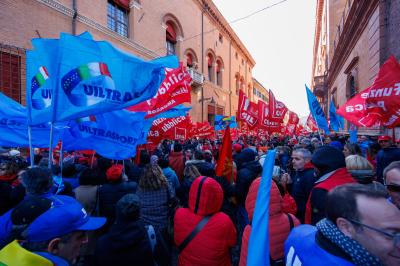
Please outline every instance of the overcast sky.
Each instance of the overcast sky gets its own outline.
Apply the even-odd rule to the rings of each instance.
[[[253,76],[268,89],[272,89],[277,99],[284,102],[290,110],[294,111],[301,116],[305,116],[309,114],[304,84],[309,84],[311,80],[312,54],[315,23],[315,10],[316,0],[287,0],[287,1],[263,11],[249,18],[230,24],[256,61],[256,65],[253,70]],[[213,0],[228,22],[248,15],[256,11],[281,1],[282,0]]]

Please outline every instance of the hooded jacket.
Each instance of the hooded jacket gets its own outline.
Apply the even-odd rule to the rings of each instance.
[[[179,254],[178,265],[192,265],[217,266],[231,265],[231,262],[229,249],[236,244],[236,230],[232,222],[228,216],[220,211],[223,199],[223,192],[221,187],[214,179],[201,176],[194,180],[189,193],[189,208],[179,208],[176,212],[174,219],[174,242],[178,247],[182,243],[204,217],[205,216],[212,215],[208,222],[203,228]]]
[[[120,222],[113,224],[108,233],[99,238],[95,252],[96,265],[100,266],[105,265],[137,265],[150,266],[154,265],[152,252],[146,229],[143,223],[139,219],[138,221]]]
[[[237,156],[236,160],[237,170],[238,168],[237,175],[237,181],[235,190],[238,203],[243,204],[245,200],[250,186],[253,181],[258,177],[259,177],[262,171],[262,165],[257,161],[255,161],[255,153],[250,148],[246,148]]]
[[[284,243],[290,232],[290,224],[288,215],[293,219],[294,226],[298,226],[300,223],[297,218],[290,214],[289,214],[285,214],[282,209],[282,198],[278,188],[274,182],[272,182],[270,195],[269,216],[269,228],[270,250],[270,258],[273,260],[283,259],[284,255]],[[261,178],[257,178],[251,185],[247,196],[245,205],[250,221],[252,221],[258,191],[260,184]],[[242,243],[239,266],[243,266],[247,265],[248,245],[252,229],[251,225],[247,225],[245,228],[242,239]]]

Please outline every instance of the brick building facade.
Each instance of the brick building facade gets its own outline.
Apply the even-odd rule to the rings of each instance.
[[[400,0],[371,0],[367,1],[359,0],[317,0],[316,22],[312,76],[312,88],[315,94],[319,99],[324,109],[328,114],[328,106],[331,98],[337,107],[343,104],[357,93],[371,85],[381,66],[392,53],[399,61],[400,57],[400,37],[399,33],[400,17]],[[370,134],[379,134],[380,128],[360,130]]]
[[[33,38],[58,38],[60,32],[79,34],[88,30],[96,40],[107,40],[123,50],[146,59],[150,59],[169,54],[176,54],[182,62],[190,68],[190,72],[194,80],[192,87],[192,106],[191,115],[194,121],[213,120],[215,114],[236,115],[239,90],[243,90],[247,95],[251,94],[253,89],[252,72],[255,62],[251,55],[211,0],[172,0],[168,1],[156,0],[152,1],[136,0],[1,0],[0,4],[0,91],[23,103],[25,102],[25,49],[32,49],[30,41]]]

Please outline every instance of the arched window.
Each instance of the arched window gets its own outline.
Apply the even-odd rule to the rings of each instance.
[[[219,58],[216,62],[216,75],[217,85],[222,87],[222,80],[223,66],[222,62]]]
[[[167,25],[166,32],[166,45],[167,55],[175,55],[176,53],[176,47],[177,39],[176,30],[172,22],[169,21],[165,24]]]
[[[194,64],[193,55],[191,53],[187,53],[186,56],[187,63],[187,67],[192,68],[193,68],[193,62]]]
[[[187,49],[184,54],[185,54],[186,60],[186,65],[188,68],[192,68],[197,69],[198,62],[195,53],[192,49]]]
[[[207,56],[207,64],[208,74],[208,78],[210,82],[214,82],[214,58],[212,54],[210,53],[208,53]]]

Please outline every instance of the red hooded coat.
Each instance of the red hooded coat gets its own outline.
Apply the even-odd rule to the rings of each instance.
[[[270,197],[269,214],[269,228],[270,250],[270,256],[273,260],[282,259],[284,256],[284,244],[290,232],[290,224],[288,215],[283,212],[282,207],[282,198],[278,188],[274,182],[272,182]],[[256,178],[251,185],[246,200],[245,205],[250,221],[252,221],[258,190],[260,184],[261,178]],[[242,243],[239,266],[243,266],[247,265],[247,260],[248,244],[252,228],[250,224],[245,227],[242,239]],[[293,220],[294,226],[298,226],[300,223],[294,215],[289,214]]]
[[[231,265],[230,252],[230,248],[236,244],[236,230],[229,216],[219,211],[222,205],[223,197],[223,191],[219,184],[214,179],[202,176],[195,179],[190,188],[188,208],[180,208],[176,211],[174,219],[174,240],[176,245],[179,246],[193,230],[205,215],[212,215],[208,222],[204,227],[192,240],[179,255],[178,261],[178,265],[192,265],[217,266]]]

